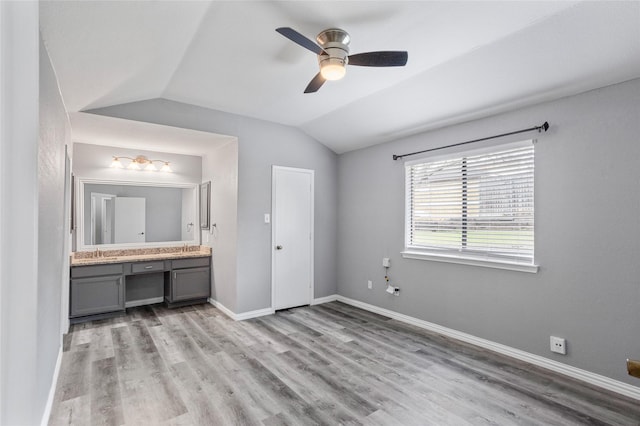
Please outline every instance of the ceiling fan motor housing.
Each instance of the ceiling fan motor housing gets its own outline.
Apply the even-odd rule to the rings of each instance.
[[[341,29],[334,28],[325,30],[318,34],[316,38],[318,43],[328,55],[318,55],[318,60],[321,67],[324,65],[331,64],[346,66],[348,61],[350,37],[348,33]]]

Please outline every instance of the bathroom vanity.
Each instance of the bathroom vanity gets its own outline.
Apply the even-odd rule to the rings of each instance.
[[[182,247],[154,249],[113,250],[102,252],[74,253],[71,260],[70,283],[70,310],[69,315],[71,323],[103,318],[125,312],[125,308],[163,302],[169,307],[174,307],[206,302],[210,296],[211,276],[211,252],[209,247],[198,246],[186,248]]]

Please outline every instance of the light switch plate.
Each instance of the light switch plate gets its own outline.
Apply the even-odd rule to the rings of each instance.
[[[264,222],[265,224],[269,224],[270,222],[270,214],[264,214]]]

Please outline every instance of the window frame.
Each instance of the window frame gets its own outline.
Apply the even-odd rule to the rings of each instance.
[[[405,171],[405,200],[404,249],[401,253],[403,258],[452,263],[533,273],[537,273],[539,268],[535,261],[535,168],[533,173],[534,177],[534,219],[533,238],[534,244],[532,262],[521,261],[507,258],[502,259],[498,256],[488,257],[485,251],[468,250],[463,252],[456,252],[452,250],[434,248],[430,249],[410,246],[412,200],[411,191],[412,184],[408,167],[418,164],[430,163],[449,160],[462,159],[468,157],[494,153],[522,147],[530,146],[536,143],[535,138],[508,143],[498,144],[475,149],[459,150],[441,155],[428,155],[415,159],[409,160],[404,163]],[[460,244],[463,244],[462,235]],[[461,193],[461,202],[463,196]]]

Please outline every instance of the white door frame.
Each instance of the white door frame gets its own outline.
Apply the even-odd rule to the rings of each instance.
[[[275,310],[275,248],[276,244],[275,237],[276,237],[274,216],[275,208],[275,179],[276,171],[281,170],[291,171],[309,174],[311,183],[311,207],[311,215],[310,219],[311,223],[310,248],[310,280],[309,305],[313,304],[314,296],[314,246],[315,234],[314,225],[315,203],[315,170],[272,165],[272,186],[271,209],[271,294],[271,308]]]

